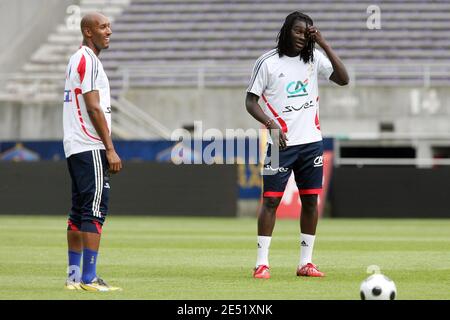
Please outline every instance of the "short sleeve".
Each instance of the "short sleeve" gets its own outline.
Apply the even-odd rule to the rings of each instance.
[[[315,50],[314,55],[317,62],[317,70],[319,75],[325,77],[328,81],[333,71],[333,67],[330,61],[327,56],[326,56],[321,52],[317,50]]]
[[[247,89],[247,92],[251,92],[259,97],[262,95],[266,88],[268,84],[269,75],[268,74],[268,68],[267,64],[265,60],[262,61],[258,60],[255,64],[253,70],[252,76],[250,82],[250,83]]]
[[[80,82],[80,86],[83,94],[91,91],[98,90],[96,84],[96,80],[98,72],[98,63],[95,58],[88,54],[88,55],[83,54],[78,64],[77,71],[79,75]]]

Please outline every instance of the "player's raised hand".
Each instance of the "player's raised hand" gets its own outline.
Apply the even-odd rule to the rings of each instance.
[[[320,46],[323,47],[326,43],[326,42],[320,31],[314,26],[309,26],[306,32],[306,36],[309,37]]]
[[[122,168],[122,163],[120,158],[113,148],[112,150],[108,150],[106,151],[106,155],[109,166],[109,172],[113,174],[118,173]]]

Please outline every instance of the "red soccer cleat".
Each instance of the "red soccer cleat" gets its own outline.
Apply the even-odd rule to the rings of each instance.
[[[269,267],[266,265],[260,265],[254,269],[253,277],[255,278],[264,279],[269,279],[270,277]]]
[[[297,269],[297,276],[317,277],[324,277],[325,275],[326,274],[320,271],[319,271],[317,266],[311,263],[307,263],[307,264]]]

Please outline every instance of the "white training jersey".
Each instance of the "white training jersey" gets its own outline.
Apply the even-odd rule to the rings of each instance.
[[[299,57],[279,56],[277,49],[273,49],[258,58],[254,66],[251,80],[247,91],[261,97],[264,103],[263,111],[277,123],[286,134],[288,146],[310,143],[322,140],[322,135],[320,130],[319,113],[318,74],[328,79],[333,71],[332,63],[320,50],[314,49],[314,61],[306,64]],[[269,135],[268,140],[272,143]]]
[[[66,71],[66,79],[65,84],[63,117],[64,139],[64,151],[67,158],[73,154],[99,149],[105,149],[104,145],[97,133],[88,115],[83,95],[85,93],[95,90],[99,91],[100,105],[103,110],[110,133],[111,135],[111,114],[109,81],[100,61],[93,51],[88,46],[82,46],[70,59]]]

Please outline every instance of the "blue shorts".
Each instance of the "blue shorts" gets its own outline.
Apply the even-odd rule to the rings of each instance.
[[[263,174],[263,181],[264,185],[263,190],[263,197],[282,197],[286,186],[293,170],[295,179],[300,195],[309,194],[318,194],[322,191],[323,173],[323,142],[319,141],[311,143],[287,147],[286,149],[279,151],[279,166],[272,168],[270,161],[264,165],[264,172],[272,171],[273,174]],[[266,159],[271,156],[271,150],[272,146],[270,143],[267,152]]]
[[[105,150],[94,150],[90,151],[74,154],[67,159],[68,167],[72,182],[72,206],[69,218],[69,225],[75,230],[79,229],[83,221],[91,221],[103,225],[108,210],[109,192],[110,191],[108,165]]]

